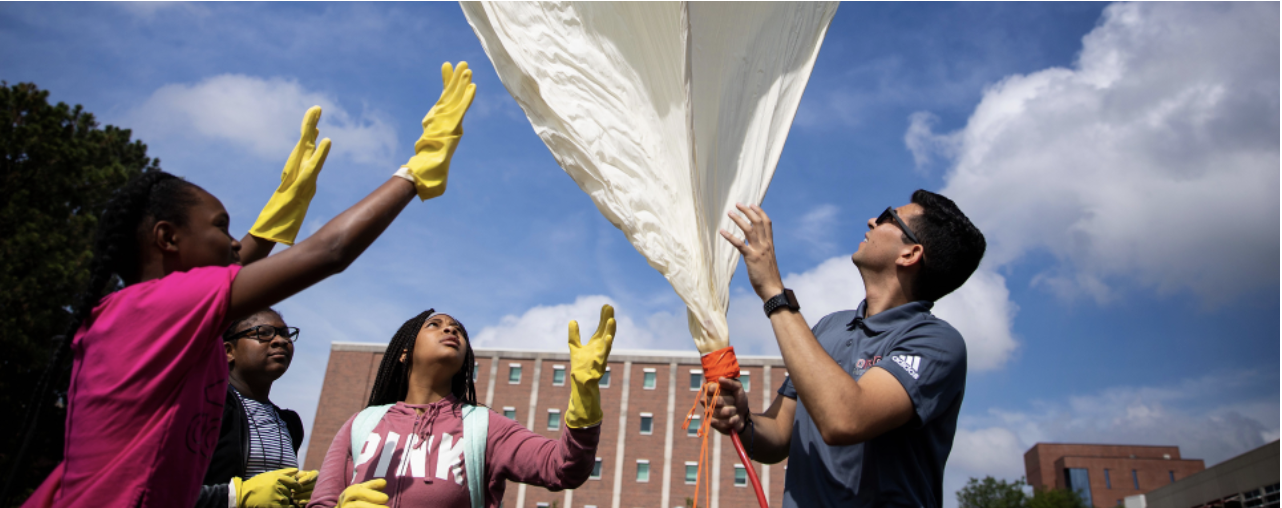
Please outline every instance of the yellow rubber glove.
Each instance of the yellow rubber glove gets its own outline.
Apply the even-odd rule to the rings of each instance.
[[[351,485],[341,492],[336,508],[388,508],[386,504],[390,498],[380,491],[385,488],[387,483],[385,479],[376,479],[367,482]]]
[[[281,183],[260,214],[250,232],[253,236],[289,245],[293,244],[304,219],[310,203],[316,192],[316,180],[330,150],[331,142],[325,137],[317,147],[316,140],[319,133],[317,127],[321,114],[320,106],[312,106],[306,113],[302,124],[300,140],[291,153],[282,172]]]
[[[565,420],[569,428],[584,428],[599,424],[603,419],[600,401],[599,380],[604,375],[616,328],[616,323],[613,317],[614,309],[609,305],[603,305],[597,330],[586,345],[580,345],[578,323],[572,320],[569,325],[569,339],[572,387],[572,391]]]
[[[300,487],[294,490],[292,496],[295,505],[300,506],[304,506],[309,503],[319,473],[316,469],[311,471],[298,471],[294,476]]]
[[[233,478],[232,482],[234,486],[237,503],[237,508],[270,508],[293,507],[294,503],[291,496],[291,491],[301,487],[294,476],[298,468],[288,468],[262,473],[243,481],[239,478]]]
[[[447,61],[442,68],[444,90],[439,100],[423,119],[422,124],[424,132],[415,145],[416,154],[403,166],[413,175],[417,192],[422,201],[442,195],[445,191],[451,157],[463,133],[461,123],[475,95],[475,85],[471,83],[472,71],[468,69],[466,62],[460,62],[456,70]]]

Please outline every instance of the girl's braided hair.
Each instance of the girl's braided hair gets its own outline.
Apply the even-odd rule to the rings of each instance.
[[[27,413],[23,440],[18,456],[22,455],[31,439],[38,415],[56,377],[60,378],[68,374],[62,365],[69,354],[74,335],[91,315],[93,309],[107,294],[138,281],[141,276],[140,247],[150,229],[149,225],[159,221],[167,221],[182,227],[187,221],[189,208],[198,202],[197,186],[166,172],[157,170],[147,171],[131,180],[115,192],[103,211],[95,236],[89,281],[86,290],[76,298],[71,318],[62,335],[55,338],[57,342],[50,360],[38,383]]]
[[[403,324],[393,337],[384,354],[367,406],[390,404],[405,400],[408,392],[409,372],[412,365],[413,351],[417,336],[427,319],[434,314],[434,309],[428,309]],[[477,405],[474,380],[475,356],[466,330],[460,322],[459,330],[468,343],[463,365],[451,380],[451,392],[459,402],[471,405]],[[399,361],[403,352],[406,358],[405,362]]]

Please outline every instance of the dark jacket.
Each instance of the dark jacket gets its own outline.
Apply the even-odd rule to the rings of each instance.
[[[245,479],[249,452],[249,421],[244,408],[232,387],[229,383],[217,445],[212,457],[201,492],[196,504],[197,508],[224,508],[228,507],[229,483],[234,476]],[[293,450],[297,453],[303,442],[304,432],[301,420],[296,412],[279,408],[272,404],[285,423],[292,439]]]

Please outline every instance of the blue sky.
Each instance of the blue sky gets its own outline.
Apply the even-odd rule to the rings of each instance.
[[[966,334],[971,363],[962,418],[946,481],[948,496],[970,476],[1020,477],[1023,451],[1038,441],[1172,444],[1212,464],[1279,437],[1279,44],[1277,4],[843,3],[833,20],[763,206],[774,218],[780,266],[812,324],[828,311],[855,307],[863,290],[848,257],[860,241],[866,220],[922,187],[952,196],[988,236],[990,252],[975,278],[936,309]],[[310,427],[331,341],[385,342],[401,322],[428,306],[451,313],[467,325],[480,345],[561,349],[567,320],[593,321],[600,303],[613,302],[620,316],[619,349],[692,349],[680,299],[558,166],[500,82],[457,4],[146,4],[0,3],[0,80],[37,83],[57,101],[83,105],[103,122],[132,128],[166,170],[186,177],[222,198],[242,234],[275,187],[306,107],[323,105],[321,132],[335,144],[302,234],[308,234],[387,178],[411,154],[421,118],[438,96],[440,62],[467,60],[479,89],[444,197],[412,206],[351,269],[280,305],[288,323],[304,329],[294,365],[272,394],[277,403],[300,410]],[[775,354],[777,348],[740,267],[731,289],[731,341],[747,353]]]

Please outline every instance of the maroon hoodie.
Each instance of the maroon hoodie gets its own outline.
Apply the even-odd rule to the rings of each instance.
[[[389,496],[389,508],[422,506],[468,508],[470,501],[463,462],[461,407],[452,395],[432,404],[414,405],[399,402],[391,407],[367,439],[354,467],[351,452],[351,428],[355,415],[346,422],[336,435],[325,457],[309,507],[334,507],[343,489],[352,484],[384,477],[388,483],[383,492]],[[587,480],[593,468],[600,431],[599,426],[582,429],[566,429],[559,440],[553,441],[532,432],[510,419],[490,411],[485,456],[486,507],[497,508],[502,500],[507,480],[559,490],[579,487]]]

